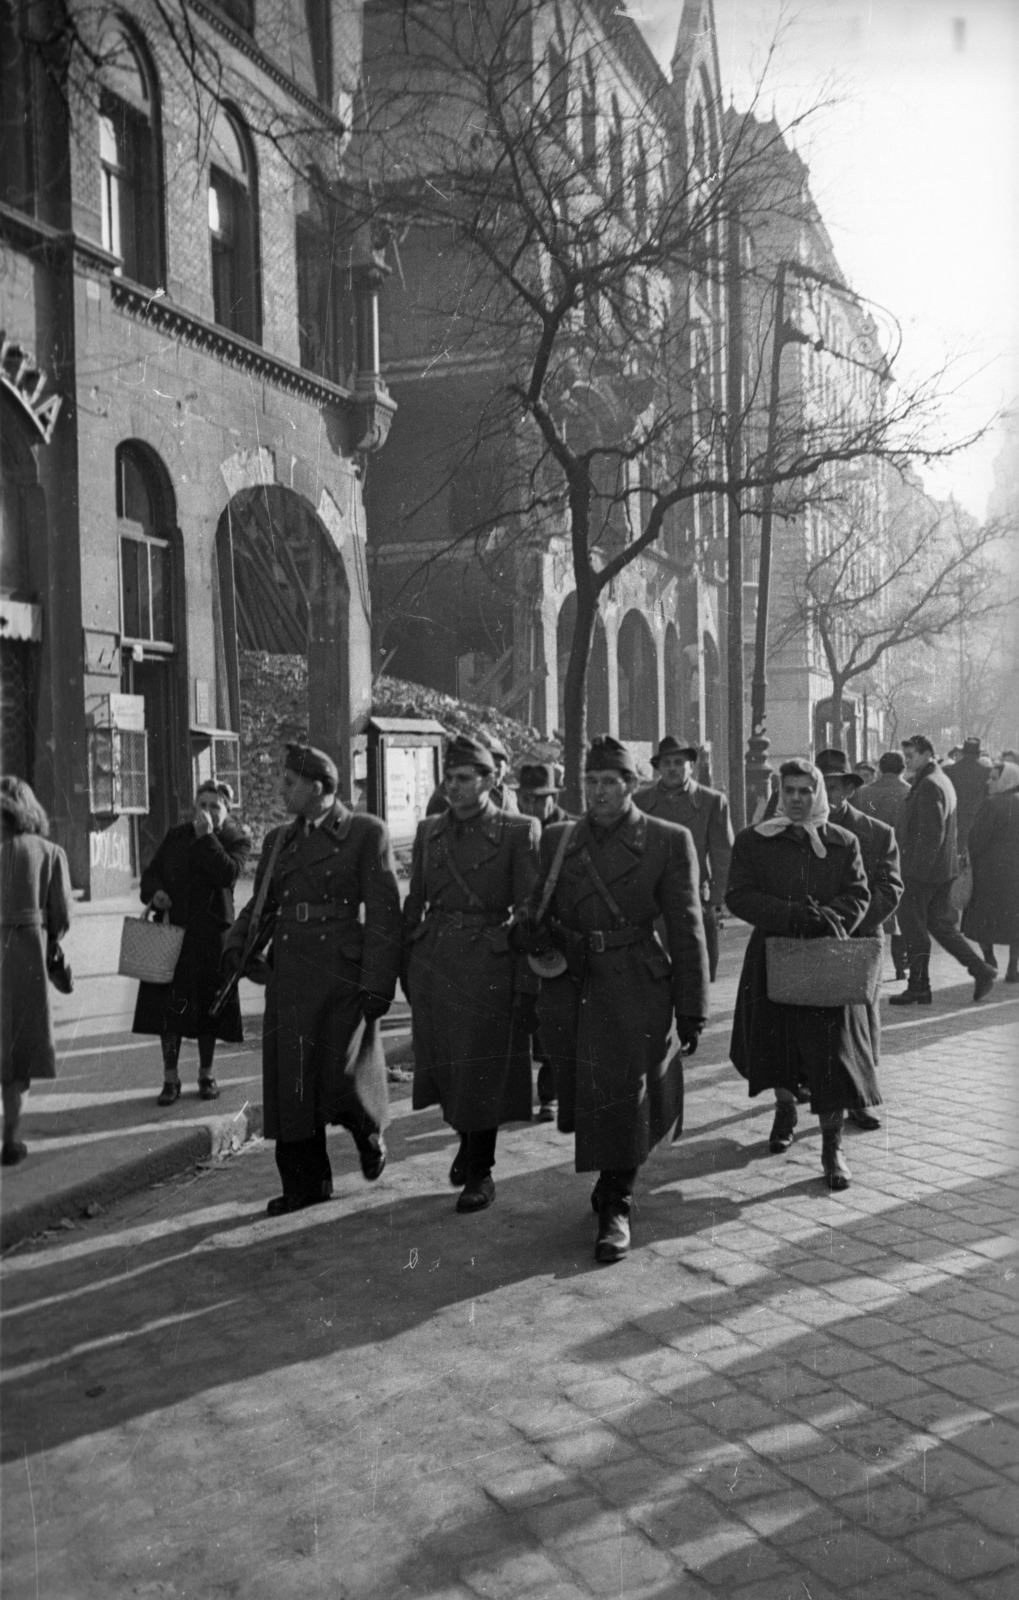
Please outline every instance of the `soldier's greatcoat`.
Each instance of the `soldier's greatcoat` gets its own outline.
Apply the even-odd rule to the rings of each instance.
[[[880,1104],[873,1045],[866,1006],[816,1007],[783,1005],[768,999],[765,940],[768,935],[790,937],[792,912],[811,898],[819,905],[833,908],[850,935],[860,926],[870,900],[859,844],[853,834],[826,821],[817,830],[827,854],[823,859],[815,854],[805,833],[798,838],[790,829],[769,838],[750,827],[737,834],[732,857],[726,903],[732,914],[751,924],[754,930],[747,946],[737,995],[730,1049],[731,1061],[748,1081],[750,1096],[778,1087],[795,1091],[803,1078],[809,1083],[812,1110],[817,1114]]]
[[[630,803],[619,822],[603,832],[583,817],[574,828],[552,899],[548,918],[572,956],[573,973],[542,983],[537,1007],[543,1047],[556,1072],[559,1131],[576,1133],[576,1171],[629,1170],[646,1162],[651,1149],[682,1117],[682,1069],[672,1016],[708,1016],[708,976],[695,847],[688,831],[641,813]],[[629,928],[644,931],[634,942],[612,944],[620,924],[595,886],[584,859],[587,853]],[[535,910],[566,823],[546,828],[541,841],[542,876],[531,902]],[[667,951],[655,935],[654,924],[663,918]],[[598,949],[591,935],[605,934],[606,949]]]
[[[411,883],[404,910],[415,1066],[412,1105],[419,1110],[438,1103],[447,1122],[460,1132],[480,1132],[510,1121],[530,1121],[532,1096],[529,1030],[516,1000],[521,959],[510,950],[508,926],[512,910],[526,904],[537,876],[539,827],[537,820],[501,810],[487,800],[477,816],[459,823],[450,809],[418,825],[413,849]],[[456,881],[458,872],[469,893]]]
[[[289,1143],[312,1138],[316,1129],[332,1122],[346,1122],[353,1082],[345,1074],[348,1052],[362,1019],[358,996],[361,989],[391,1000],[399,971],[400,945],[399,891],[386,827],[378,817],[335,809],[305,835],[300,822],[289,824],[272,874],[265,910],[273,915],[271,961],[263,1027],[263,1096],[265,1136]],[[243,948],[254,902],[279,829],[267,834],[255,878],[255,895],[234,924],[226,941],[227,950]]]

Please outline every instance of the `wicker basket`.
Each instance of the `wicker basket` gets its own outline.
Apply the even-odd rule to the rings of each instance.
[[[123,924],[118,969],[120,975],[150,983],[164,985],[172,982],[184,937],[184,929],[168,922],[152,920],[152,913],[148,911],[142,918],[126,918]]]
[[[875,1003],[879,989],[884,941],[880,937],[799,939],[779,937],[766,937],[767,994],[771,1001],[786,1005],[828,1007]]]

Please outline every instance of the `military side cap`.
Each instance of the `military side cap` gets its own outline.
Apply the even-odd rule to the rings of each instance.
[[[538,796],[557,794],[560,788],[554,766],[549,763],[522,764],[519,776],[519,789]]]
[[[333,790],[337,789],[339,776],[337,766],[327,753],[316,748],[292,742],[287,744],[286,769],[310,781],[320,781],[325,786]]]
[[[621,742],[610,735],[603,735],[593,740],[587,751],[585,761],[585,772],[615,770],[626,776],[637,777],[637,772],[634,760],[628,748]]]
[[[446,769],[461,766],[473,766],[487,773],[494,772],[495,766],[492,754],[486,746],[478,740],[465,735],[458,735],[450,742],[445,754],[444,765]]]
[[[851,770],[847,755],[844,751],[836,749],[824,749],[816,755],[814,764],[823,776],[838,776],[860,788],[867,781],[862,774]]]
[[[696,746],[690,745],[681,745],[673,735],[666,735],[660,742],[657,753],[651,757],[651,765],[656,768],[664,756],[675,754],[695,763],[699,757],[699,752]]]
[[[486,734],[483,742],[492,755],[501,759],[508,764],[510,759],[508,751],[502,741],[494,734]]]

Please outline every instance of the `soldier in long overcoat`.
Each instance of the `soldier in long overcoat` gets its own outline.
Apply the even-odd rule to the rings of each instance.
[[[715,982],[719,959],[719,929],[718,910],[724,902],[733,837],[727,799],[722,791],[698,783],[693,776],[699,756],[697,746],[682,746],[674,736],[665,735],[650,762],[657,772],[657,782],[636,792],[633,803],[645,813],[687,828],[691,832],[698,857],[703,922],[708,951],[710,981]]]
[[[864,918],[870,898],[858,842],[853,834],[828,822],[828,802],[821,773],[805,759],[782,763],[780,799],[775,816],[741,831],[735,839],[726,904],[734,915],[753,925],[738,989],[730,1049],[731,1061],[748,1082],[750,1097],[774,1089],[778,1102],[791,1103],[801,1081],[808,1083],[811,1108],[822,1122],[822,1166],[830,1188],[847,1188],[851,1176],[841,1148],[844,1111],[881,1103],[866,1006],[812,1007],[775,1003],[767,997],[766,936],[814,938],[832,935],[821,907],[835,914],[850,935]]]
[[[864,784],[863,776],[850,768],[846,753],[840,750],[826,750],[818,753],[815,763],[823,775],[829,804],[829,821],[855,835],[859,844],[871,901],[863,919],[854,931],[854,937],[876,937],[895,917],[895,912],[903,892],[903,883],[899,867],[899,854],[894,829],[883,821],[856,808],[850,801]],[[866,1006],[875,1068],[880,1064],[880,1010],[878,998]],[[874,1131],[881,1127],[880,1120],[865,1108],[849,1108],[847,1115],[857,1126],[867,1131]],[[791,1129],[787,1141],[791,1143]]]
[[[533,925],[546,898],[547,929],[569,961],[568,972],[542,983],[537,1006],[542,1042],[556,1074],[559,1131],[575,1134],[575,1170],[599,1172],[591,1203],[600,1217],[595,1259],[608,1263],[622,1259],[630,1245],[629,1214],[636,1172],[657,1142],[682,1123],[682,1065],[677,1041],[691,1052],[708,1014],[708,973],[695,848],[688,830],[640,813],[631,799],[638,783],[633,757],[623,744],[607,736],[592,743],[585,761],[586,814],[575,824],[556,824],[545,830],[541,845],[541,876],[530,905]],[[550,898],[543,892],[569,830]],[[665,947],[654,932],[659,917],[665,928]]]
[[[444,785],[450,808],[419,823],[414,842],[410,887],[404,909],[406,987],[411,1004],[414,1057],[413,1107],[420,1110],[438,1103],[447,1122],[460,1134],[461,1146],[449,1172],[453,1187],[462,1187],[456,1209],[464,1213],[483,1209],[494,1201],[493,1167],[498,1126],[511,1121],[530,1121],[532,1097],[529,1032],[522,1000],[522,959],[509,947],[512,914],[526,904],[537,875],[539,826],[536,820],[495,807],[488,796],[495,764],[487,747],[464,735],[451,742],[445,756]]]
[[[236,968],[245,948],[249,926],[266,873],[270,877],[259,923],[272,944],[263,1028],[263,1099],[265,1136],[274,1139],[284,1193],[267,1206],[270,1216],[298,1209],[331,1197],[332,1175],[326,1147],[325,1126],[337,1123],[352,1132],[366,1179],[376,1179],[385,1165],[386,1151],[380,1128],[358,1099],[347,1067],[365,1021],[384,1016],[392,1000],[399,969],[401,938],[399,893],[387,829],[380,818],[350,811],[337,797],[338,770],[327,753],[291,743],[283,776],[283,794],[294,821],[267,834],[256,872],[254,894],[227,936],[224,965]]]

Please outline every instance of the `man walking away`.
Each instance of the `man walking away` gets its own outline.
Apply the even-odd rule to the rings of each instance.
[[[634,795],[634,804],[645,813],[687,828],[692,834],[698,857],[704,933],[708,951],[710,981],[715,982],[719,959],[719,915],[723,905],[734,838],[726,796],[720,791],[698,783],[693,776],[698,758],[698,749],[693,746],[682,746],[672,735],[665,735],[651,763],[657,774],[657,782]]]
[[[957,846],[961,857],[967,854],[970,828],[987,794],[992,768],[981,757],[980,739],[975,737],[967,737],[964,742],[960,758],[941,769],[955,789],[957,798]]]
[[[959,872],[956,790],[935,761],[933,744],[919,733],[902,742],[911,788],[903,812],[900,836],[901,861],[905,890],[900,906],[900,919],[906,943],[909,978],[906,990],[890,999],[890,1004],[900,1006],[932,1004],[929,970],[932,937],[971,973],[975,981],[973,1002],[981,1001],[994,984],[995,972],[957,929],[950,903],[951,884]]]
[[[879,756],[879,777],[859,791],[853,803],[855,809],[891,826],[898,841],[901,822],[910,787],[902,775],[905,770],[905,758],[899,751],[888,751]],[[889,934],[895,977],[903,981],[908,977],[905,950],[905,943],[898,916],[893,914],[884,923],[884,932]]]

